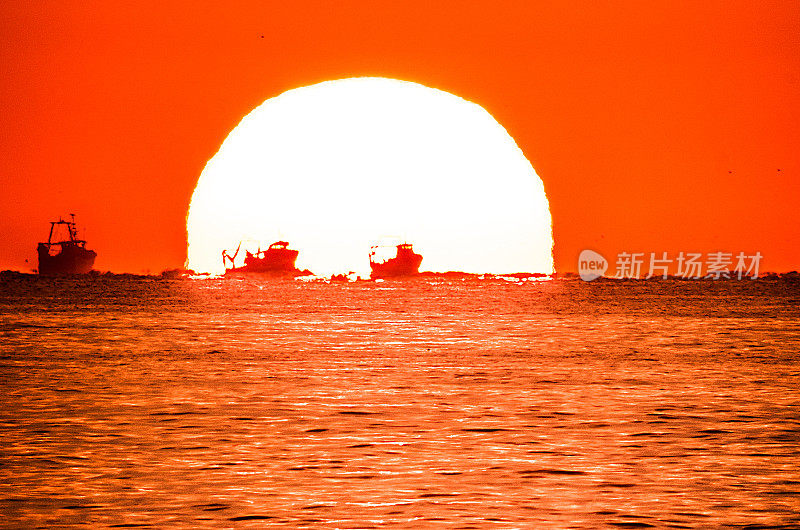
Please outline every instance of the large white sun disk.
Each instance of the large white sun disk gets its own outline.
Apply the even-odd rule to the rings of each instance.
[[[241,121],[202,171],[187,215],[188,267],[201,272],[222,273],[221,250],[235,248],[241,240],[259,241],[263,246],[282,238],[300,251],[297,265],[322,275],[350,271],[368,273],[368,247],[390,236],[411,242],[424,255],[422,270],[507,273],[522,271],[549,273],[553,272],[551,219],[543,184],[517,145],[500,124],[479,106],[451,94],[414,83],[380,78],[356,78],[327,82],[290,91],[264,102]]]

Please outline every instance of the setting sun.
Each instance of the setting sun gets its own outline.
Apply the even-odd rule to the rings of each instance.
[[[409,241],[424,257],[421,270],[505,273],[525,271],[547,273],[553,272],[551,218],[543,184],[525,156],[505,129],[482,107],[451,94],[414,83],[382,78],[351,78],[295,89],[264,102],[239,123],[204,169],[195,188],[187,220],[188,242],[188,267],[200,272],[223,272],[221,252],[244,242],[244,247],[265,247],[280,238],[301,252],[296,265],[322,275],[352,271],[367,272],[369,247],[375,243]]]

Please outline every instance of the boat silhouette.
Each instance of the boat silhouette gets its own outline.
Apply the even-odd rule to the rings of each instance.
[[[97,254],[93,251],[85,248],[86,241],[78,238],[74,214],[71,214],[72,221],[66,221],[60,218],[56,221],[50,222],[51,226],[47,243],[41,242],[37,245],[38,259],[38,274],[43,275],[57,275],[84,274],[91,271]],[[66,239],[54,242],[54,236],[58,237],[56,227],[65,227],[67,231]]]
[[[413,249],[413,245],[409,243],[396,244],[396,253],[395,257],[380,261],[378,256],[381,246],[373,246],[370,250],[370,256],[371,278],[376,279],[403,277],[411,276],[419,274],[419,268],[423,258],[422,255],[415,253]]]
[[[289,243],[285,241],[276,241],[265,250],[258,249],[254,254],[247,249],[243,266],[235,267],[235,260],[241,248],[241,242],[232,256],[224,249],[222,253],[225,275],[231,274],[252,273],[279,276],[298,276],[305,275],[309,271],[301,271],[294,266],[300,251],[287,248]]]

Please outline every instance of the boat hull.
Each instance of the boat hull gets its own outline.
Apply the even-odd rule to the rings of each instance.
[[[96,252],[71,244],[66,244],[62,245],[61,251],[54,255],[50,255],[47,245],[40,243],[38,247],[38,271],[40,275],[45,275],[49,276],[58,275],[65,275],[84,274],[89,273],[92,269],[97,255]]]
[[[243,266],[229,269],[224,273],[227,275],[233,275],[254,274],[275,277],[292,277],[304,275],[304,271],[301,271],[295,267],[295,263],[300,251],[283,248],[279,249],[269,249],[263,253],[263,257],[259,257],[255,255],[248,255]]]
[[[397,257],[388,260],[384,262],[370,262],[372,279],[400,278],[418,275],[420,266],[423,258],[422,255],[415,253],[409,248],[398,248]]]

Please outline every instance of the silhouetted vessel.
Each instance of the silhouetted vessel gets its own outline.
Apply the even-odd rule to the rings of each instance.
[[[278,241],[269,246],[267,250],[258,249],[255,254],[247,250],[243,266],[235,268],[234,261],[241,247],[241,242],[232,257],[226,251],[222,251],[223,263],[226,269],[225,274],[252,273],[265,274],[279,276],[297,276],[304,275],[308,271],[301,271],[295,267],[295,262],[299,254],[299,251],[288,248],[288,242]],[[230,268],[227,266],[230,261]]]
[[[382,261],[376,261],[377,257],[377,250],[381,247],[377,246],[371,247],[370,258],[371,274],[371,278],[387,278],[413,276],[419,273],[419,269],[423,256],[414,252],[412,244],[407,243],[403,243],[396,246],[396,257]]]
[[[40,242],[37,247],[38,257],[38,271],[40,275],[57,275],[84,274],[91,271],[97,254],[93,251],[85,248],[86,241],[78,238],[74,214],[71,214],[72,221],[66,221],[62,219],[50,223],[51,227],[47,243]],[[62,226],[67,229],[66,239],[59,241],[54,241],[54,236],[59,237],[55,229]]]

